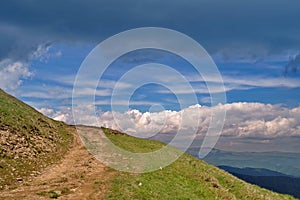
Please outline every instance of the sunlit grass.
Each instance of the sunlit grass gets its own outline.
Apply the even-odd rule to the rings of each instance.
[[[224,171],[210,165],[187,154],[184,154],[175,162],[167,167],[153,172],[141,174],[136,174],[121,172],[116,176],[112,182],[109,193],[106,195],[105,199],[247,199],[251,200],[256,199],[295,199],[291,196],[278,194],[265,189],[263,189],[240,180]],[[161,148],[164,144],[159,142],[140,139],[125,135],[119,134],[108,134],[106,130],[107,135],[111,141],[120,147],[133,152],[149,152]]]

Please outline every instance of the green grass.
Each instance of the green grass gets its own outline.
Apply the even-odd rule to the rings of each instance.
[[[109,138],[110,141],[119,147],[127,150],[128,151],[138,153],[145,153],[155,151],[165,146],[165,144],[157,141],[158,142],[151,142],[147,139],[138,139],[138,141],[133,142],[133,137],[130,136],[126,134],[121,133],[117,131],[102,127],[103,132],[106,134],[107,138]],[[135,142],[138,142],[138,144],[135,144]],[[111,133],[113,130],[113,134]]]
[[[55,198],[55,199],[59,197],[59,196],[56,192],[51,190],[52,191],[45,191],[39,192],[36,194],[43,196],[48,196],[50,198]]]
[[[255,199],[295,199],[291,196],[278,194],[265,189],[263,189],[240,180],[224,171],[208,164],[189,155],[185,154],[177,160],[177,161],[161,170],[153,172],[141,174],[135,174],[122,172],[118,172],[111,184],[109,191],[106,196],[105,199],[184,199]],[[159,142],[142,139],[138,139],[127,135],[117,134],[109,134],[107,130],[103,129],[109,139],[115,144],[127,150],[134,152],[147,152],[159,149],[164,145]]]
[[[71,143],[73,138],[68,126],[63,123],[47,118],[31,107],[6,93],[0,89],[0,136],[1,140],[0,157],[0,190],[17,182],[16,178],[21,177],[25,177],[34,172],[50,164],[58,161],[68,149]],[[31,156],[23,155],[25,147]]]
[[[59,139],[56,141],[62,144],[66,143],[66,140],[70,140],[70,133],[66,130],[66,126],[63,122],[59,122],[51,119],[44,116],[33,108],[13,97],[7,94],[0,89],[0,130],[9,130],[13,133],[19,133],[24,135],[33,134],[37,134],[48,138],[52,140],[55,139]],[[56,133],[60,133],[57,138]]]

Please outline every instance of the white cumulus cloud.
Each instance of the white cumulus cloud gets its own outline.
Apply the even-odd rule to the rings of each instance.
[[[124,113],[107,111],[103,112],[95,111],[93,105],[86,105],[72,108],[74,113],[80,118],[76,120],[78,124],[82,124],[98,126],[102,126],[123,131],[141,137],[149,137],[157,133],[176,133],[180,127],[188,130],[192,127],[199,121],[198,132],[199,136],[204,136],[209,128],[211,120],[211,114],[214,109],[221,109],[225,108],[227,113],[224,128],[222,132],[222,136],[238,138],[257,138],[272,139],[278,137],[300,136],[300,106],[292,109],[278,105],[258,103],[247,103],[239,102],[211,107],[196,105],[177,111],[166,110],[158,112],[142,112],[138,110],[130,110]],[[71,108],[65,108],[57,112],[43,108],[39,110],[49,116],[55,119],[67,122],[72,124],[74,121]],[[184,127],[182,127],[182,118],[184,112],[189,119],[185,120]]]
[[[31,53],[28,57],[29,58],[18,59],[14,59],[6,58],[2,60],[0,60],[0,88],[1,88],[7,91],[12,91],[18,88],[22,83],[24,79],[26,79],[30,78],[34,76],[34,74],[30,69],[31,61],[34,60],[38,60],[41,62],[47,62],[50,58],[54,57],[58,57],[61,56],[61,52],[49,52],[51,45],[49,44],[41,44],[37,46],[36,50]]]
[[[9,59],[5,59],[5,60],[0,61],[0,88],[4,89],[5,90],[13,90],[19,87],[22,83],[22,79],[25,79],[30,77],[34,74],[33,73],[29,71],[29,68],[28,63],[21,62],[17,61],[13,61]]]

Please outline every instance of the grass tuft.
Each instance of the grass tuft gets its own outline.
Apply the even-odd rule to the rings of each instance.
[[[51,190],[52,191],[42,191],[35,194],[43,196],[48,196],[50,198],[55,198],[55,199],[59,197],[59,196],[55,191]]]

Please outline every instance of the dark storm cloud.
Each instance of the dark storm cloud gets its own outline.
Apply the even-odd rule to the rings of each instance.
[[[127,0],[91,1],[68,0],[62,1],[55,0],[51,1],[25,0],[21,1],[11,1],[1,2],[0,11],[0,59],[7,57],[25,57],[41,43],[50,42],[63,42],[67,43],[86,42],[96,43],[113,34],[132,28],[147,26],[157,26],[175,29],[184,33],[196,39],[207,49],[211,52],[223,51],[224,55],[237,52],[241,49],[245,52],[254,55],[263,51],[269,53],[278,52],[288,49],[298,49],[300,45],[300,26],[298,21],[300,17],[300,1],[294,0],[286,1],[282,0],[248,1],[232,0],[228,1],[218,0],[206,0],[200,1],[196,0],[186,1],[175,0],[171,1],[148,0],[140,1]]]

